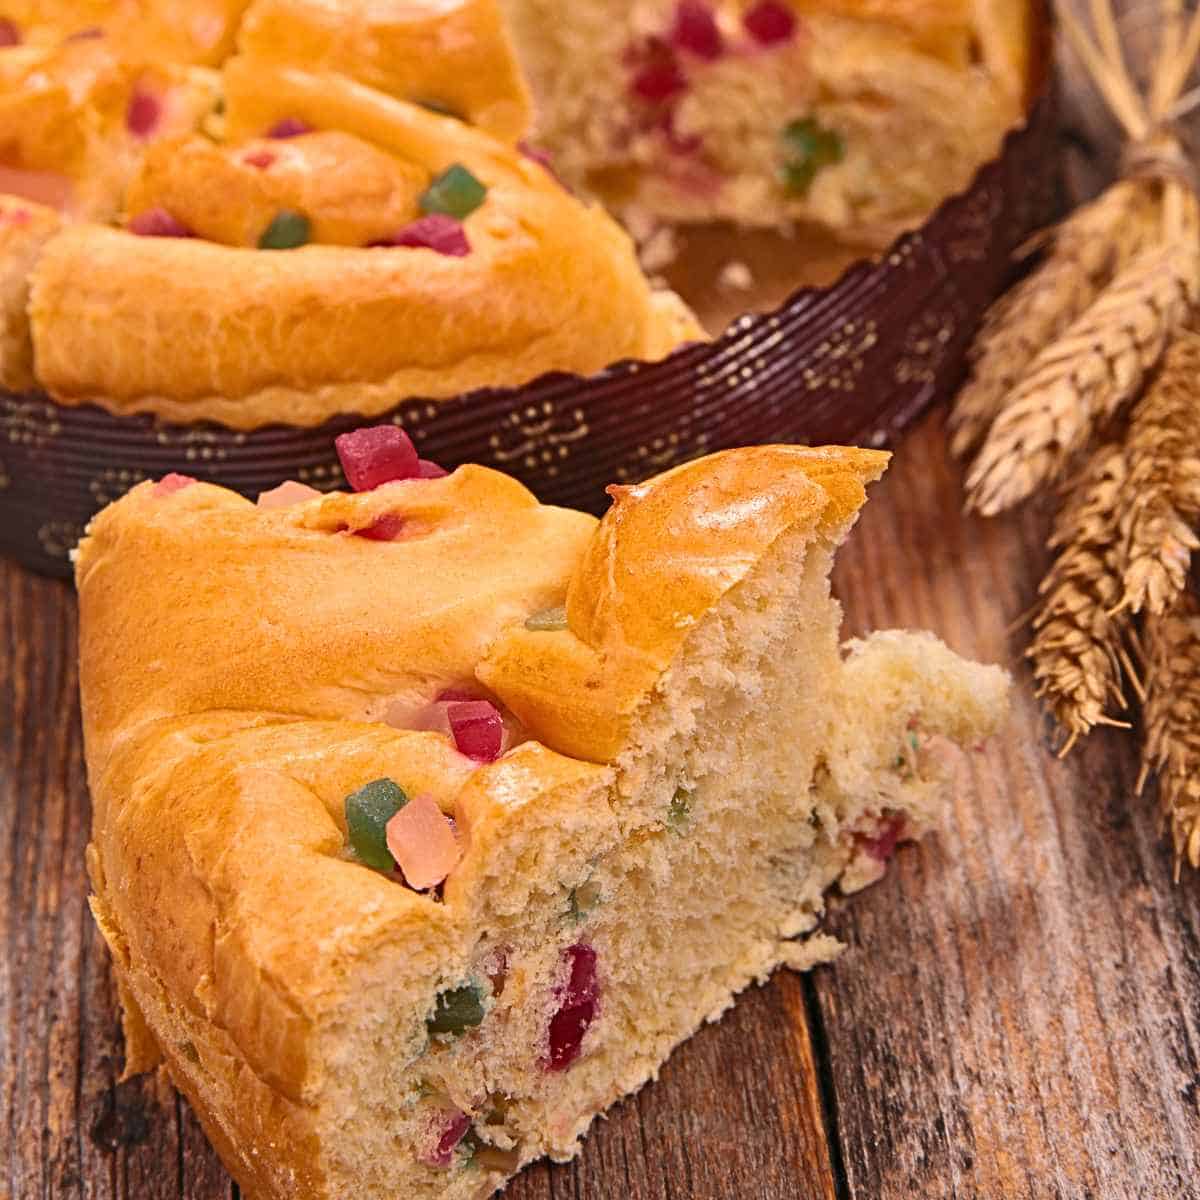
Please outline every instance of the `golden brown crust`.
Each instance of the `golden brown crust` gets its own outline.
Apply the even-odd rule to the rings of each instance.
[[[257,0],[248,13],[238,42],[241,54],[262,64],[302,64],[312,72],[344,75],[401,100],[430,103],[451,110],[486,132],[513,145],[528,132],[532,102],[495,0],[455,0],[451,3],[329,4],[327,0]]]
[[[0,194],[0,388],[14,392],[27,392],[38,386],[33,367],[33,351],[27,315],[30,273],[46,241],[60,228],[60,215],[53,209],[14,197]]]
[[[615,501],[573,574],[567,596],[568,630],[543,634],[514,625],[500,637],[476,673],[547,744],[561,752],[592,761],[611,761],[624,740],[630,719],[698,619],[743,578],[780,535],[791,530],[842,532],[865,499],[865,484],[881,476],[889,456],[880,452],[836,447],[817,450],[787,446],[767,446],[719,454],[679,467],[637,487],[610,489]]]
[[[174,238],[138,238],[92,225],[70,229],[48,246],[35,271],[31,310],[37,379],[61,403],[95,402],[117,413],[150,411],[170,420],[214,419],[241,430],[281,420],[310,426],[346,410],[372,416],[411,396],[440,398],[487,386],[515,385],[552,369],[591,373],[623,357],[643,358],[669,349],[684,332],[703,336],[688,314],[656,305],[627,236],[606,215],[569,195],[540,165],[460,122],[390,98],[350,80],[236,61],[226,72],[229,129],[236,134],[263,130],[286,113],[319,128],[343,129],[431,175],[462,162],[489,188],[485,203],[463,223],[472,253],[460,258],[408,247],[373,249],[312,246],[285,252],[260,252]],[[103,326],[90,318],[95,312],[107,313]]]

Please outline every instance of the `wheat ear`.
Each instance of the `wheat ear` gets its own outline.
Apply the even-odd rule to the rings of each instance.
[[[1159,797],[1165,822],[1170,826],[1176,857],[1176,880],[1183,860],[1200,869],[1200,607],[1190,591],[1183,591],[1173,612],[1146,617],[1143,634],[1146,659],[1146,695],[1143,711],[1145,737],[1138,788],[1140,793],[1150,773],[1157,774]]]
[[[979,444],[1030,364],[1045,345],[1060,335],[1093,301],[1101,289],[1145,246],[1150,227],[1146,212],[1148,187],[1140,181],[1121,181],[1067,218],[1054,232],[1044,262],[993,306],[972,349],[972,377],[958,396],[951,419],[953,453],[962,458]]]
[[[966,479],[969,506],[990,517],[1025,499],[1040,486],[1059,477],[1074,457],[1137,393],[1200,295],[1200,242],[1194,236],[1141,252],[1121,271],[1088,309],[1039,355],[996,420]]]
[[[1096,725],[1126,725],[1108,715],[1110,704],[1125,708],[1120,677],[1130,668],[1122,637],[1128,622],[1123,615],[1113,613],[1121,594],[1121,583],[1113,551],[1123,488],[1127,473],[1123,449],[1110,443],[1092,454],[1074,491],[1058,516],[1048,545],[1058,553],[1040,587],[1032,641],[1025,655],[1032,661],[1038,696],[1043,698],[1069,737],[1061,752],[1065,754]]]
[[[1193,552],[1200,548],[1194,527],[1200,515],[1200,454],[1196,441],[1197,420],[1200,415],[1200,336],[1191,331],[1182,331],[1165,356],[1159,373],[1133,411],[1126,443],[1129,472],[1127,505],[1121,516],[1121,550],[1124,558],[1122,606],[1136,614],[1144,608],[1157,615],[1169,609],[1186,586]]]

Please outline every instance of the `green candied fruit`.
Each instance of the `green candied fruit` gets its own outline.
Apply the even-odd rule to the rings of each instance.
[[[344,806],[350,842],[357,857],[368,866],[381,871],[392,871],[396,865],[386,845],[386,828],[388,821],[409,802],[406,793],[391,779],[383,778],[371,782],[345,797]]]
[[[572,919],[577,923],[585,920],[602,901],[602,894],[600,886],[595,880],[590,879],[571,890],[569,898],[569,913]]]
[[[684,833],[690,821],[693,798],[694,794],[692,790],[683,786],[678,786],[668,807],[667,823],[668,827],[677,833]]]
[[[300,247],[310,242],[311,232],[311,223],[303,213],[285,209],[277,213],[260,238],[258,244],[259,248],[265,250],[286,250]]]
[[[525,629],[534,632],[552,632],[565,630],[568,626],[565,605],[542,610],[531,615],[525,622]]]
[[[454,164],[434,179],[419,200],[420,211],[426,215],[437,213],[445,214],[462,221],[482,205],[487,194],[487,189],[468,169],[460,164]]]
[[[801,196],[807,194],[820,168],[841,162],[845,155],[845,144],[840,134],[823,126],[813,117],[794,120],[785,127],[783,137],[790,154],[781,171],[781,177],[785,188],[790,194]]]
[[[470,1028],[477,1026],[483,1021],[485,1014],[482,988],[475,984],[468,984],[441,992],[436,998],[434,1012],[427,1020],[426,1027],[430,1034],[460,1035]]]

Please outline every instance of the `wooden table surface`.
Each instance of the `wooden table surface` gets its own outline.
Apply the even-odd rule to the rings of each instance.
[[[943,1200],[1179,1200],[1200,1195],[1200,878],[1174,885],[1152,798],[1136,799],[1133,743],[1118,733],[1100,733],[1064,764],[1056,760],[1007,625],[1027,605],[1044,563],[1044,514],[990,523],[961,518],[959,472],[947,462],[939,413],[905,441],[838,565],[848,633],[896,624],[931,627],[960,652],[1013,665],[1018,681],[1014,719],[1004,736],[965,764],[940,834],[900,851],[888,878],[862,895],[834,905],[826,926],[850,946],[840,962],[803,977],[782,973],[680,1049],[653,1084],[596,1124],[580,1159],[568,1166],[535,1165],[509,1187],[508,1200],[560,1197],[719,1200]],[[0,1200],[224,1200],[236,1193],[184,1102],[156,1076],[118,1083],[122,1053],[115,991],[104,948],[87,911],[83,857],[89,819],[76,695],[74,599],[69,588],[0,562],[0,1133]]]

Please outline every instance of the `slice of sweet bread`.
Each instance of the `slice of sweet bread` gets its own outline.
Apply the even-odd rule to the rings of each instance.
[[[833,958],[838,944],[817,930],[828,888],[854,889],[879,876],[898,839],[917,837],[937,820],[944,777],[931,738],[973,745],[1003,720],[1008,682],[1002,670],[963,662],[928,634],[888,632],[840,650],[829,565],[887,456],[873,451],[772,446],[723,453],[621,489],[604,520],[541,505],[516,481],[477,466],[446,473],[419,460],[399,429],[351,434],[339,447],[354,494],[320,495],[291,483],[253,504],[225,490],[176,476],[141,485],[96,517],[78,551],[83,709],[95,827],[88,857],[95,915],[111,948],[125,1006],[129,1071],[164,1061],[249,1198],[485,1197],[531,1158],[570,1158],[595,1115],[654,1076],[671,1049],[781,964],[801,968]]]

